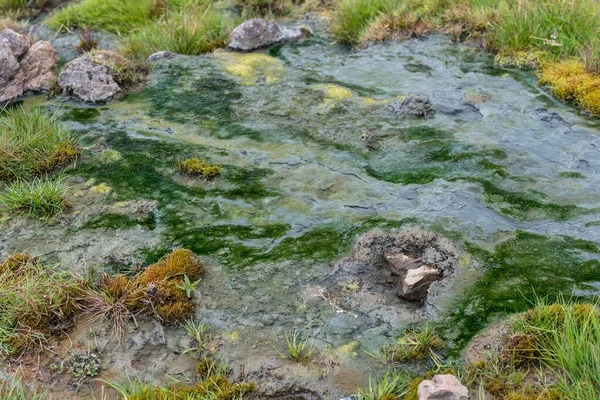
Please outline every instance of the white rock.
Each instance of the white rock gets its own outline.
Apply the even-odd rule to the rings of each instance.
[[[430,380],[425,380],[420,383],[418,387],[418,400],[468,400],[468,388],[461,384],[459,380],[455,376],[448,374],[443,375],[436,375]]]

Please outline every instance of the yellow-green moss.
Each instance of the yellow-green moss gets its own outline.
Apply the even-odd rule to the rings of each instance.
[[[178,161],[175,167],[176,170],[181,173],[193,176],[201,176],[207,179],[213,178],[221,174],[222,170],[220,166],[216,165],[211,165],[202,160],[194,157],[182,161]]]
[[[565,61],[567,62],[550,63],[545,65],[541,68],[539,84],[548,87],[554,96],[562,100],[575,103],[590,113],[595,116],[600,116],[600,74],[586,71],[585,65],[579,61]]]
[[[242,84],[250,86],[255,85],[260,77],[263,77],[266,84],[271,84],[280,81],[284,71],[283,63],[278,59],[263,53],[237,53],[217,50],[212,53],[212,57],[221,67],[226,73],[236,78],[240,79]]]
[[[343,101],[356,95],[353,92],[347,89],[337,85],[333,84],[318,84],[313,86],[314,89],[318,90],[323,92],[326,98],[335,101]]]
[[[536,69],[540,67],[544,57],[544,53],[539,51],[515,51],[517,52],[505,53],[500,53],[495,56],[494,62],[497,66],[505,68]]]

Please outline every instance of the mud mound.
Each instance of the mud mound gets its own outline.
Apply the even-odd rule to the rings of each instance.
[[[450,282],[459,260],[459,251],[451,241],[438,234],[418,228],[406,228],[408,229],[386,231],[378,230],[372,231],[364,235],[357,240],[351,254],[337,262],[335,266],[335,274],[342,280],[353,276],[359,280],[362,288],[368,287],[372,291],[384,294],[392,292],[405,300],[423,302],[427,300],[430,288],[434,284],[439,288],[445,288]]]

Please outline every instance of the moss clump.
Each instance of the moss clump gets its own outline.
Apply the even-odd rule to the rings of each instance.
[[[183,289],[184,277],[192,281],[198,281],[204,273],[204,263],[192,251],[184,249],[176,249],[158,262],[151,265],[134,277],[127,277],[123,275],[112,277],[105,275],[98,288],[92,289],[87,297],[87,305],[89,310],[103,317],[112,319],[116,326],[120,329],[130,317],[140,314],[151,315],[156,315],[162,323],[171,324],[184,320],[192,315],[195,305]]]
[[[562,100],[576,103],[594,116],[600,116],[600,74],[597,72],[591,72],[587,71],[585,65],[579,61],[565,61],[567,62],[552,63],[545,65],[541,70],[539,84],[549,87],[553,95]]]
[[[175,167],[176,171],[177,171],[183,174],[194,176],[200,176],[209,179],[213,178],[221,174],[222,170],[220,166],[216,165],[211,165],[202,160],[194,157],[182,161],[178,161]]]

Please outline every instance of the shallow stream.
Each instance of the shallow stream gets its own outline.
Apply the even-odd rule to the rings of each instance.
[[[262,53],[234,54],[221,51],[201,57],[180,56],[155,62],[151,82],[142,90],[107,106],[91,107],[62,99],[43,102],[43,106],[59,112],[63,121],[79,136],[86,151],[77,168],[68,173],[72,191],[73,212],[47,224],[17,219],[5,222],[0,237],[0,252],[29,251],[73,267],[98,266],[118,272],[153,262],[174,247],[186,247],[209,260],[208,275],[199,288],[199,315],[231,340],[223,346],[225,357],[235,362],[267,366],[278,357],[272,346],[280,343],[282,331],[311,326],[318,348],[339,355],[338,365],[325,374],[320,392],[337,399],[365,380],[375,361],[361,349],[372,351],[411,324],[429,321],[439,327],[455,352],[495,317],[526,309],[536,296],[556,296],[560,291],[578,296],[600,295],[600,209],[599,123],[552,99],[536,85],[534,74],[494,68],[491,58],[471,47],[450,43],[446,36],[432,35],[426,39],[376,45],[356,53],[332,44],[328,38],[319,35],[303,43],[276,47]],[[371,298],[363,302],[352,289],[324,285],[347,313],[339,313],[318,288],[331,278],[331,263],[349,251],[355,238],[369,229],[420,226],[448,236],[462,249],[459,280],[446,300],[421,308],[398,300],[398,304],[378,304]],[[175,160],[195,156],[223,167],[223,175],[210,183],[183,177],[172,171]],[[428,94],[436,110],[434,119],[409,118],[393,113],[388,104],[411,93]],[[151,211],[143,218],[134,218],[128,208],[146,207]],[[307,388],[315,374],[295,372]]]

